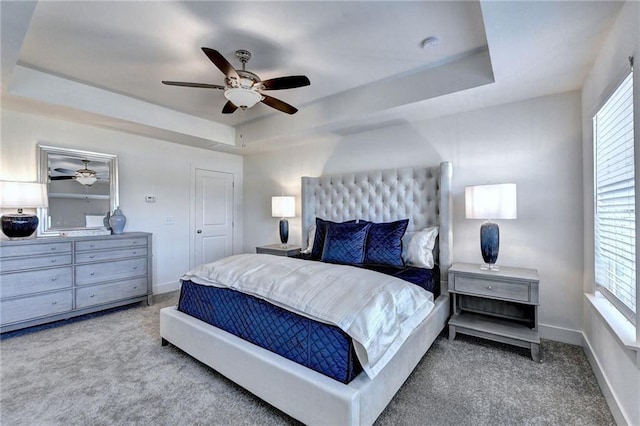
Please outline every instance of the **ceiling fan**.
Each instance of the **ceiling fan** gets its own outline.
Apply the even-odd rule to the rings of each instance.
[[[70,169],[62,168],[55,168],[54,170],[61,173],[63,173],[66,175],[58,176],[49,176],[52,181],[58,180],[62,180],[73,179],[80,184],[90,186],[94,184],[97,180],[103,178],[98,176],[100,174],[93,170],[87,168],[91,160],[84,159],[80,161],[84,164],[84,168],[75,171]]]
[[[263,91],[288,89],[301,87],[310,85],[310,80],[304,75],[280,77],[262,81],[255,73],[245,70],[245,66],[251,57],[251,53],[246,50],[237,50],[234,55],[242,64],[242,70],[236,70],[218,51],[205,47],[201,47],[204,53],[225,76],[225,86],[220,85],[173,81],[162,81],[163,84],[177,86],[224,90],[224,95],[228,100],[222,110],[223,115],[235,112],[239,108],[244,110],[253,106],[257,103],[261,102],[273,108],[289,114],[294,114],[299,110],[280,100],[263,93]]]

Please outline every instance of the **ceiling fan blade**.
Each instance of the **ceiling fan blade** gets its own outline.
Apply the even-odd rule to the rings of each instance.
[[[50,176],[50,180],[52,181],[61,180],[65,180],[74,179],[75,176]]]
[[[218,68],[229,78],[234,78],[239,80],[240,78],[238,74],[231,64],[217,51],[206,47],[202,47],[203,51],[206,55],[214,64]]]
[[[227,101],[222,110],[222,113],[225,114],[230,114],[234,112],[235,112],[238,107],[230,101]]]
[[[310,81],[307,77],[303,75],[297,76],[291,76],[275,78],[267,80],[262,81],[263,90],[278,90],[295,88],[302,87],[310,85]]]
[[[225,86],[211,84],[197,83],[186,82],[172,81],[162,81],[162,83],[166,85],[186,87],[200,88],[204,88],[224,90]]]
[[[75,174],[75,170],[68,169],[64,168],[55,168],[54,170],[61,173],[69,174],[73,175]]]
[[[279,110],[288,114],[294,114],[299,110],[294,107],[278,99],[262,94],[263,98],[261,102],[275,109]]]

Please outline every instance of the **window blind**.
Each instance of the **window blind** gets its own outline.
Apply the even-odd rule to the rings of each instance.
[[[635,210],[633,92],[633,80],[631,72],[601,108],[594,117],[595,183],[595,276],[596,284],[611,301],[635,324],[636,301],[635,224]]]

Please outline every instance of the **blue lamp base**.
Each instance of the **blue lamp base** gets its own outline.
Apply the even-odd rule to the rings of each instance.
[[[37,229],[39,223],[38,216],[19,213],[14,214],[6,214],[1,216],[1,222],[2,232],[11,239],[25,239],[30,237]]]
[[[284,218],[282,218],[279,223],[280,240],[283,248],[286,248],[287,246],[288,239],[289,233],[288,221]]]
[[[499,228],[497,224],[492,222],[487,221],[480,227],[480,236],[481,252],[485,265],[481,266],[481,269],[488,270],[492,270],[496,271],[499,270],[499,266],[495,265],[498,257],[499,249]]]

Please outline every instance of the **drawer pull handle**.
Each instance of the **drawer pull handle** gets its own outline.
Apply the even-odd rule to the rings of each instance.
[[[137,243],[137,241],[133,241],[132,244],[136,245]]]
[[[95,272],[91,272],[90,275],[90,276],[94,276],[95,274]]]
[[[52,277],[51,280],[53,282],[57,281],[58,277],[56,276],[57,277]]]
[[[90,255],[91,260],[92,259],[95,258],[95,255]]]
[[[96,246],[94,244],[90,244],[90,247],[94,248],[92,247]]]
[[[51,263],[56,263],[57,261],[57,259],[51,259]]]
[[[53,304],[51,305],[56,305],[57,303],[57,301],[55,301],[51,303]]]
[[[57,250],[56,249],[56,247],[51,247],[50,249],[53,251]]]
[[[134,286],[133,289],[137,289],[137,286]]]
[[[90,297],[91,298],[95,297],[95,294],[91,294]]]
[[[133,251],[133,255],[137,254],[137,251]]]
[[[137,270],[138,266],[133,266],[133,270]]]

